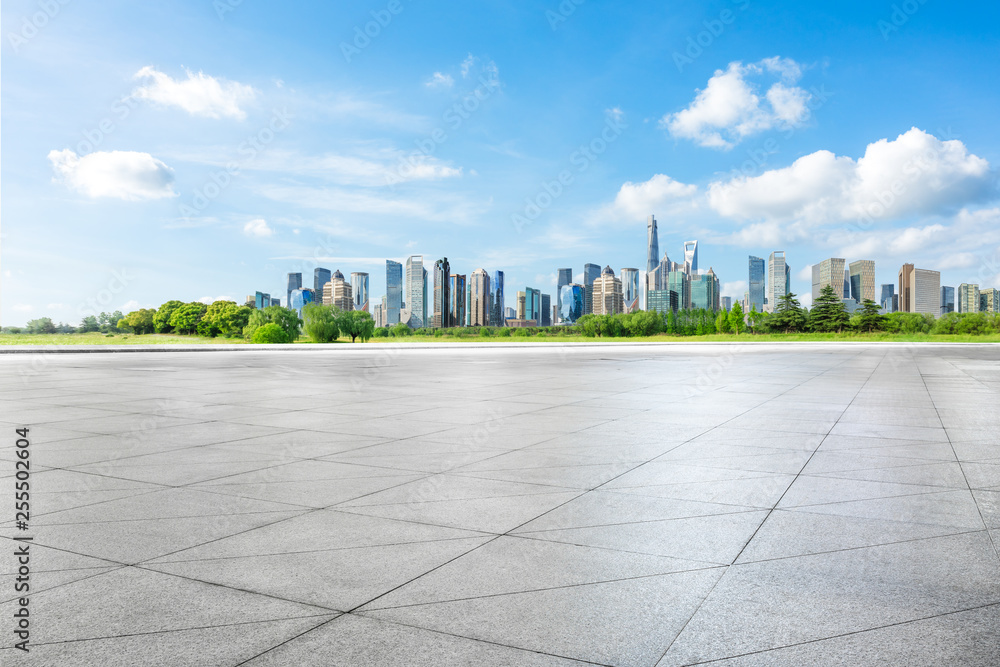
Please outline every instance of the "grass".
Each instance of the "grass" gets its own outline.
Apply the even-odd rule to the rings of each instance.
[[[57,334],[0,334],[0,345],[120,345],[209,344],[246,344],[244,339],[209,338],[196,336],[188,336],[165,334],[149,334],[145,335],[125,334],[116,334],[108,335],[97,332]]]

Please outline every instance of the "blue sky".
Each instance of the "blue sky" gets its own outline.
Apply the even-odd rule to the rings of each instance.
[[[0,322],[13,326],[43,315],[76,324],[88,311],[157,306],[164,301],[246,297],[258,289],[284,297],[286,273],[324,268],[370,272],[373,301],[384,293],[384,261],[422,253],[426,265],[445,255],[456,272],[505,270],[509,295],[527,285],[554,291],[556,269],[570,265],[578,275],[584,263],[644,268],[646,215],[657,215],[661,250],[677,260],[685,240],[699,239],[700,264],[719,273],[726,295],[743,296],[748,256],[786,250],[796,293],[809,294],[808,266],[830,256],[876,260],[877,282],[893,282],[903,261],[942,271],[942,284],[1000,285],[1000,209],[995,168],[999,164],[1000,48],[994,30],[1000,11],[994,3],[884,2],[805,3],[746,0],[694,3],[584,1],[440,3],[383,0],[343,3],[198,0],[159,3],[10,0],[2,3]]]

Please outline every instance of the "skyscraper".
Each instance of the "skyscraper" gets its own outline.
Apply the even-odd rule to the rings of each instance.
[[[895,312],[896,308],[895,289],[895,284],[882,284],[881,289],[881,298],[879,303],[885,312]]]
[[[516,305],[514,318],[520,320],[526,319],[527,301],[526,293],[523,291],[516,291]]]
[[[466,275],[462,274],[451,274],[449,286],[451,299],[450,306],[450,320],[453,326],[465,326],[466,320]]]
[[[632,268],[622,268],[620,280],[622,285],[624,308],[623,312],[628,313],[636,311],[640,309],[639,294],[639,273],[638,269]]]
[[[314,268],[314,281],[313,290],[316,295],[321,295],[325,284],[331,280],[331,270],[324,268]]]
[[[425,283],[425,270],[423,269],[422,256],[414,255],[406,259],[405,272],[406,285],[405,290],[405,300],[406,306],[409,311],[409,320],[407,324],[414,329],[426,326],[427,322],[427,317],[425,297],[426,292]]]
[[[354,301],[352,295],[352,285],[346,281],[342,273],[338,270],[333,273],[330,281],[324,286],[324,290],[322,296],[322,301],[324,305],[331,305],[340,310],[345,311],[349,311],[354,309]]]
[[[452,324],[450,313],[450,265],[446,257],[436,261],[434,267],[434,311],[430,325],[435,328],[449,328]]]
[[[572,283],[572,268],[562,268],[557,270],[557,288],[556,292],[557,312],[557,317],[561,317],[561,304],[562,286]]]
[[[313,302],[314,291],[307,288],[299,288],[292,291],[291,298],[289,302],[289,307],[297,313],[300,318],[302,318],[304,306]]]
[[[593,312],[593,283],[601,274],[601,266],[594,264],[588,263],[584,265],[583,274],[583,283],[586,289],[585,306],[585,314],[589,314]]]
[[[585,290],[584,286],[576,283],[571,283],[562,286],[559,303],[560,310],[559,315],[559,320],[561,324],[574,324],[584,314]]]
[[[913,264],[903,264],[898,274],[899,294],[899,312],[910,312],[925,313],[936,315],[940,312],[940,272],[915,268]]]
[[[980,312],[997,313],[1000,306],[1000,290],[993,288],[984,288],[980,290]]]
[[[749,279],[748,306],[760,313],[764,312],[765,291],[766,281],[766,263],[764,259],[754,256],[749,256]]]
[[[955,300],[955,288],[950,286],[941,286],[941,314],[943,315],[951,312],[955,312],[956,303]]]
[[[469,314],[470,326],[488,326],[490,321],[490,280],[487,271],[480,268],[472,272],[469,284],[470,303]]]
[[[401,263],[386,259],[386,325],[390,327],[400,322],[400,311],[403,305],[403,268]]]
[[[766,297],[768,301],[766,308],[767,312],[774,312],[779,299],[790,292],[790,268],[787,264],[784,251],[773,251],[769,257],[768,278]]]
[[[623,313],[624,303],[622,285],[622,281],[616,277],[610,266],[606,266],[599,277],[594,281],[592,298],[593,314],[598,315],[610,315]]]
[[[491,310],[490,325],[500,327],[505,326],[506,315],[505,310],[504,272],[497,270],[493,274],[489,287],[490,291],[490,304]]]
[[[705,309],[714,311],[718,311],[720,307],[720,281],[714,272],[710,267],[709,271],[703,274],[692,275],[690,279],[690,307],[694,309]]]
[[[663,285],[663,291],[672,292],[675,296],[670,298],[671,304],[675,299],[677,310],[685,310],[691,308],[691,277],[683,271],[677,270],[667,274],[666,280]]]
[[[370,312],[369,294],[369,274],[365,272],[352,272],[351,277],[352,293],[354,304],[354,310],[358,310],[366,312]]]
[[[684,243],[684,253],[686,269],[688,273],[692,275],[698,273],[698,241],[689,241]]]
[[[536,325],[540,326],[542,321],[541,316],[541,295],[540,290],[526,286],[525,291],[525,304],[524,319],[529,320],[534,320]]]
[[[843,298],[845,268],[845,259],[839,258],[830,258],[812,266],[812,297],[813,303],[817,302],[824,287],[831,286],[838,298]]]
[[[271,298],[268,293],[264,293],[257,291],[254,298],[254,307],[258,310],[271,306]]]
[[[649,215],[647,222],[647,260],[646,271],[648,274],[657,270],[659,254],[658,249],[658,240],[657,225],[654,215]]]
[[[858,304],[862,304],[866,300],[875,300],[875,262],[872,260],[860,260],[849,263],[850,283],[850,298],[854,299]]]
[[[978,284],[972,284],[962,283],[958,289],[957,312],[962,313],[974,313],[980,311],[980,290]]]
[[[541,294],[541,306],[540,313],[541,317],[540,326],[546,326],[544,327],[552,326],[552,317],[551,296],[548,294]]]
[[[302,288],[302,273],[288,273],[286,306],[291,304],[291,294],[293,290]]]

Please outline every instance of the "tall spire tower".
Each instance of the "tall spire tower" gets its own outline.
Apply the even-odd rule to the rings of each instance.
[[[647,261],[646,272],[655,272],[659,263],[657,225],[654,215],[649,215],[647,222]]]

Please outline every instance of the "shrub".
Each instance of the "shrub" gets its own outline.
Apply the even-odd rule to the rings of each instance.
[[[285,330],[277,324],[273,323],[266,323],[256,329],[252,336],[251,342],[261,344],[283,344],[289,342]]]

